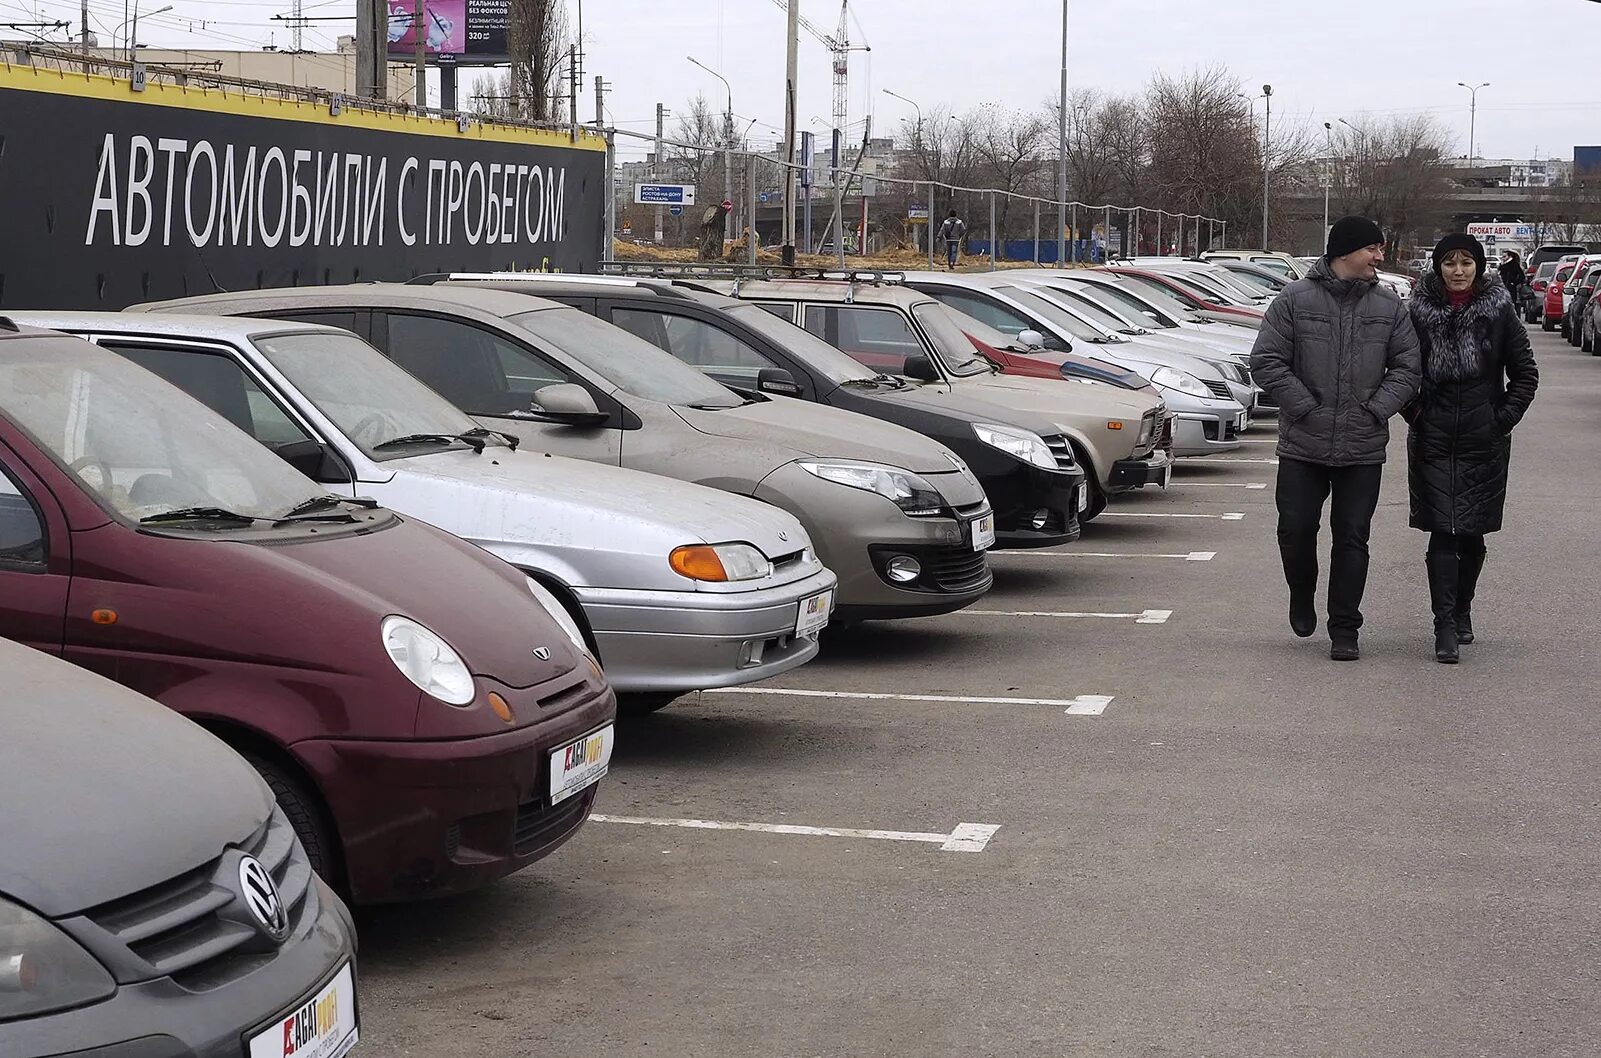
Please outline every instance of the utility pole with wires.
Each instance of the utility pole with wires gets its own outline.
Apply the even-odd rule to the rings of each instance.
[[[292,49],[297,54],[303,52],[304,0],[293,0],[290,18],[292,29]]]
[[[597,129],[601,129],[605,127],[604,114],[605,105],[604,100],[605,96],[611,89],[600,75],[596,75],[594,80],[595,92],[595,119],[594,123]]]
[[[799,0],[787,0],[786,69],[785,123],[782,161],[784,185],[784,222],[781,261],[785,266],[793,266],[795,259],[796,199],[797,182],[794,167],[796,142],[799,14]]]
[[[81,7],[81,49],[85,73],[89,73],[90,63],[90,42],[89,7],[88,0],[82,0]]]
[[[414,36],[415,54],[415,105],[420,109],[427,106],[426,51],[427,32],[426,27],[425,0],[415,0],[412,30]]]
[[[661,103],[656,104],[656,131],[652,170],[653,181],[663,177],[664,123],[669,110]],[[654,210],[654,241],[657,246],[663,243],[663,206],[658,203]]]
[[[569,96],[570,135],[573,142],[577,142],[579,125],[578,114],[578,104],[579,94],[582,88],[580,72],[578,68],[578,51],[577,44],[569,45],[569,62],[568,66]]]

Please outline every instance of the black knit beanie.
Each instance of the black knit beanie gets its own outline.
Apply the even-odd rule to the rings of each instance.
[[[1382,229],[1375,223],[1367,218],[1356,216],[1348,216],[1335,221],[1330,229],[1326,250],[1329,259],[1339,258],[1371,245],[1382,244],[1386,241]]]
[[[1437,244],[1432,253],[1432,268],[1435,275],[1440,276],[1444,258],[1454,250],[1464,250],[1472,256],[1478,266],[1477,278],[1483,279],[1487,270],[1487,259],[1485,250],[1477,238],[1465,233],[1455,233],[1445,237]]]

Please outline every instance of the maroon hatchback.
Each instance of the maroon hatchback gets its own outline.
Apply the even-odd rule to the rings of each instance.
[[[268,780],[320,873],[359,902],[404,900],[469,890],[526,865],[561,845],[587,817],[613,747],[614,696],[596,664],[531,591],[524,575],[471,544],[390,511],[331,496],[209,408],[129,361],[79,339],[17,326],[0,317],[0,634],[79,664],[157,700],[200,723],[245,755]]]

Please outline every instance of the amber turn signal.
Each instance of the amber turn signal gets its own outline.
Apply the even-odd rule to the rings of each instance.
[[[98,625],[111,625],[116,623],[118,619],[118,615],[115,610],[106,608],[92,610],[91,617],[92,622]]]
[[[669,564],[674,571],[690,579],[711,582],[723,582],[728,579],[726,571],[720,558],[713,547],[706,545],[693,545],[676,548],[669,556]]]
[[[1122,423],[1118,421],[1108,421],[1106,425],[1109,430],[1119,431],[1124,428]]]
[[[486,697],[491,708],[498,717],[508,724],[515,724],[515,717],[510,705],[499,693],[491,692]]]

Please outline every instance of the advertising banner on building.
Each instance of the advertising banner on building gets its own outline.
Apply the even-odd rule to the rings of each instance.
[[[135,302],[225,290],[412,278],[421,273],[510,269],[580,270],[594,267],[603,247],[605,141],[587,134],[575,144],[565,135],[503,126],[489,126],[347,109],[337,115],[325,104],[151,83],[136,93],[125,80],[0,65],[0,307],[118,309]]]

